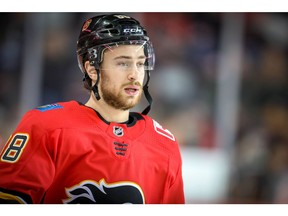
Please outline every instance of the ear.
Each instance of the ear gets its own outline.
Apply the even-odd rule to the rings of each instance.
[[[86,61],[84,65],[86,71],[88,75],[92,81],[93,82],[95,82],[97,78],[97,73],[95,69],[95,67],[90,65],[89,61]]]

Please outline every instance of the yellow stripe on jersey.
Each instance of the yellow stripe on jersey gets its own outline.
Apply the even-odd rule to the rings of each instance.
[[[12,200],[16,201],[21,204],[27,204],[23,199],[17,196],[6,193],[0,191],[0,198],[3,199],[8,200]]]

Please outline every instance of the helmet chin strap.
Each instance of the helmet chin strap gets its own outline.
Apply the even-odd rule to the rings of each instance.
[[[99,66],[96,62],[96,60],[94,56],[93,56],[94,58],[89,61],[89,64],[94,67],[97,73],[97,79],[95,84],[94,85],[93,87],[92,85],[92,90],[97,100],[100,100],[101,98],[99,93],[98,86],[100,79],[100,71]]]
[[[148,86],[149,88],[148,84],[150,79],[150,71],[148,70],[146,71],[147,75],[147,80],[144,86],[143,87],[144,94],[149,104],[142,112],[143,115],[147,115],[151,108],[152,104],[153,101],[151,96],[148,90]]]
[[[97,78],[96,82],[92,88],[92,90],[97,100],[100,100],[101,99],[98,88],[98,84],[100,79],[100,70],[98,69],[96,69],[97,74]]]

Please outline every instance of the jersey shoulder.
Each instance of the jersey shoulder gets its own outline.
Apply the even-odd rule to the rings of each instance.
[[[164,153],[170,157],[174,158],[172,163],[177,166],[181,162],[181,158],[180,147],[177,139],[174,134],[167,129],[162,126],[159,122],[152,118],[148,116],[143,116],[146,122],[146,129],[147,131],[146,136],[149,140],[149,142],[153,148],[157,149],[163,153]]]
[[[172,148],[176,147],[177,149],[178,147],[178,143],[176,138],[172,132],[162,126],[159,122],[152,118],[148,116],[143,116],[143,117],[146,121],[146,126],[148,130],[149,134],[149,136],[153,137],[153,139],[157,140],[157,142],[162,144],[163,145],[168,146]]]
[[[80,107],[79,106],[78,102],[74,101],[70,101],[68,102],[61,102],[40,106],[27,112],[23,117],[21,123],[25,124],[25,123],[32,126],[33,125],[41,127],[44,129],[51,129],[65,127],[70,125],[71,127],[71,119],[72,115],[74,117],[77,112],[77,107]]]

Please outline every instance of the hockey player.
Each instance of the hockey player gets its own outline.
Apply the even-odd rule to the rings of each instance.
[[[0,203],[61,203],[120,204],[124,203],[141,204],[185,204],[184,198],[182,172],[182,162],[178,144],[173,134],[147,115],[149,111],[152,100],[148,91],[148,84],[150,77],[150,72],[154,67],[154,50],[145,30],[137,20],[125,15],[108,14],[94,17],[85,21],[82,27],[77,44],[77,53],[79,66],[84,75],[84,86],[92,93],[86,104],[75,101],[63,102],[38,107],[26,113],[13,133],[8,140],[0,155]],[[141,113],[128,111],[139,102],[143,91],[149,103],[148,107]]]

